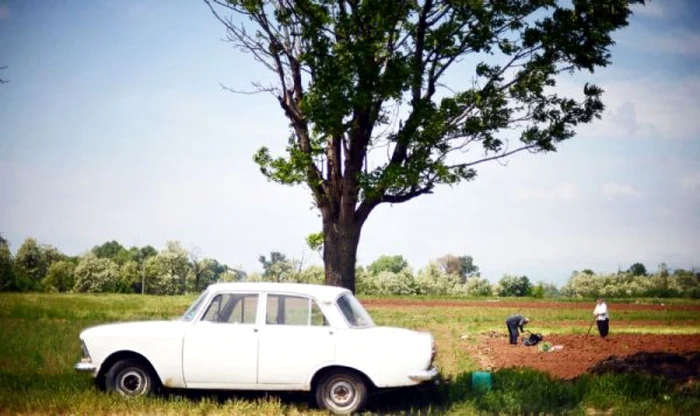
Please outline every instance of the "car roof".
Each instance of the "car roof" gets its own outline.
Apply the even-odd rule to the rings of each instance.
[[[284,292],[284,293],[308,295],[316,298],[321,301],[333,301],[339,296],[344,293],[351,293],[348,289],[340,287],[310,284],[296,283],[255,282],[232,282],[228,283],[216,283],[211,285],[206,289],[209,291],[227,291],[231,290],[238,291]]]

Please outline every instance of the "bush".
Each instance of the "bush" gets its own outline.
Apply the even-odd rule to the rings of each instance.
[[[46,276],[42,281],[42,287],[44,291],[55,292],[65,292],[73,290],[75,283],[75,277],[74,273],[76,265],[69,261],[61,260],[50,265]]]
[[[445,273],[436,263],[432,262],[418,272],[416,279],[416,284],[418,288],[418,293],[428,295],[444,295],[454,293],[456,287],[460,282],[460,277],[453,274]]]
[[[499,282],[500,290],[496,293],[500,296],[513,296],[520,297],[529,296],[531,293],[531,285],[529,279],[525,276],[520,276],[520,277],[509,275],[504,275]]]
[[[410,270],[404,269],[396,273],[389,271],[383,271],[376,275],[368,275],[365,290],[369,289],[371,295],[411,295],[416,294],[416,283]]]
[[[102,292],[115,292],[119,278],[119,270],[117,265],[112,260],[104,258],[98,258],[93,254],[88,252],[80,261],[76,267],[74,272],[75,276],[75,283],[74,290],[78,292],[89,292],[93,293]]]
[[[188,254],[178,242],[168,242],[167,247],[155,256],[148,258],[145,265],[146,273],[146,285],[145,292],[150,294],[167,295],[183,293],[186,291],[187,282],[191,279],[191,268],[189,263]]]
[[[616,274],[600,275],[590,275],[582,273],[575,273],[561,290],[562,294],[569,297],[584,298],[594,298],[599,296],[620,298],[639,297],[690,297],[697,296],[700,281],[696,278],[690,278],[689,272],[681,270],[671,275],[662,271],[650,276],[635,276],[629,273],[622,272]]]

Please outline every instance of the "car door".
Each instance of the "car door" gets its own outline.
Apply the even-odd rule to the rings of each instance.
[[[259,293],[242,293],[233,292],[215,294],[200,320],[196,322],[186,331],[183,346],[183,372],[187,388],[243,388],[254,385],[257,381],[257,368],[259,333],[258,334]]]
[[[307,383],[312,372],[320,366],[335,361],[335,343],[334,330],[329,325],[321,309],[315,300],[306,296],[269,293],[266,297],[265,324],[260,326],[259,350],[258,383],[272,385],[286,385],[291,388],[301,388]]]

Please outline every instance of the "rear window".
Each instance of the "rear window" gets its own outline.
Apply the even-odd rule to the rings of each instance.
[[[367,328],[375,326],[375,325],[368,313],[360,303],[353,295],[347,293],[338,298],[337,303],[338,307],[350,326],[356,328]]]

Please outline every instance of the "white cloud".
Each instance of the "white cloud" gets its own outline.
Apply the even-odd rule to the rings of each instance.
[[[552,200],[564,200],[564,201],[577,199],[579,195],[578,189],[574,184],[568,183],[562,183],[551,188],[535,188],[523,187],[517,188],[514,192],[515,198],[520,199]]]
[[[634,138],[647,137],[658,137],[668,139],[694,139],[700,136],[700,102],[700,80],[697,76],[675,79],[647,76],[640,77],[622,70],[612,70],[605,79],[591,80],[604,89],[603,100],[607,109],[600,120],[596,120],[592,124],[579,127],[578,134],[590,137],[630,137]],[[584,82],[574,79],[563,79],[558,84],[555,91],[566,96],[579,97]]]
[[[11,15],[11,13],[8,5],[4,4],[0,4],[0,21],[9,19],[9,18]]]
[[[686,176],[681,179],[681,187],[687,191],[691,191],[700,188],[700,172]]]
[[[609,117],[611,122],[626,130],[627,133],[631,136],[645,136],[658,137],[659,133],[657,129],[653,124],[640,122],[638,119],[635,105],[631,102],[627,101],[615,110],[609,113]]]
[[[606,196],[612,197],[621,196],[630,196],[637,197],[642,196],[642,193],[628,185],[615,183],[608,183],[602,186],[602,193]]]

